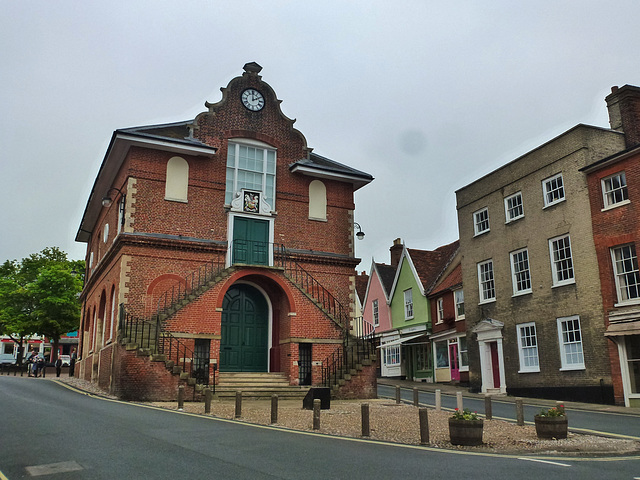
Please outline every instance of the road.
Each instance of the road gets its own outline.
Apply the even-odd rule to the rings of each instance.
[[[640,478],[640,457],[607,460],[559,458],[536,459],[508,456],[480,455],[333,437],[249,425],[230,421],[102,399],[78,393],[50,380],[0,376],[0,479],[30,478],[38,473],[43,480],[106,479],[122,478],[137,479],[211,478],[220,479],[373,479],[396,478],[475,478],[510,479],[519,476],[529,479],[543,479],[562,475],[562,479]]]
[[[566,407],[570,430],[583,431],[603,432],[640,439],[640,415],[626,415],[617,413],[593,411],[588,411]],[[514,401],[501,401],[497,396],[492,401],[492,408],[493,418],[505,419],[515,421],[516,417]],[[483,398],[463,397],[463,407],[484,415],[485,406]],[[533,424],[533,418],[542,408],[538,405],[532,405],[524,403],[524,419]],[[435,393],[419,391],[419,401],[422,405],[435,406]],[[378,395],[382,397],[395,398],[395,387],[386,385],[378,385]],[[442,408],[455,409],[457,402],[455,395],[442,394]],[[413,402],[413,389],[401,388],[401,399],[406,402]]]

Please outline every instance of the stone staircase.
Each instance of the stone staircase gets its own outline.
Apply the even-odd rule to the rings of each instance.
[[[218,377],[219,381],[215,388],[216,395],[220,398],[228,398],[235,397],[237,391],[241,391],[244,398],[252,398],[263,399],[270,398],[274,393],[280,398],[304,398],[310,387],[310,386],[291,386],[285,374],[279,373],[219,372]]]

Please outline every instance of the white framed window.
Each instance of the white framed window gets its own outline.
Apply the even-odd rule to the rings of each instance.
[[[184,158],[178,157],[172,157],[167,163],[166,170],[165,193],[165,200],[181,202],[187,202],[188,198],[189,166],[188,162]]]
[[[385,364],[388,366],[395,366],[400,365],[400,348],[399,344],[394,346],[388,347],[385,348]]]
[[[557,318],[558,333],[562,370],[576,370],[585,368],[579,316]]]
[[[519,352],[520,368],[519,372],[540,372],[538,353],[536,330],[534,321],[529,323],[521,324],[516,326],[517,330],[518,348]]]
[[[376,299],[372,301],[372,310],[373,316],[374,326],[379,326],[379,310],[378,299]]]
[[[230,205],[235,194],[243,189],[262,192],[262,199],[275,211],[275,190],[276,150],[265,146],[258,142],[243,139],[242,143],[229,142],[227,154],[226,186],[225,195],[225,204]]]
[[[93,267],[94,257],[94,253],[92,252],[90,252],[89,263],[89,268],[91,268]]]
[[[103,231],[103,242],[106,243],[108,239],[109,233],[109,225],[107,222],[104,226]]]
[[[570,237],[568,234],[562,236],[556,237],[549,240],[549,245],[553,285],[557,286],[575,283],[574,271],[573,264]]]
[[[474,229],[475,235],[479,235],[483,233],[488,232],[490,229],[489,221],[488,208],[484,208],[473,213],[474,225]]]
[[[494,301],[496,297],[495,292],[495,288],[493,268],[493,263],[491,259],[477,264],[480,299],[480,303],[484,303]]]
[[[462,336],[458,338],[459,352],[459,366],[461,371],[468,371],[468,352],[466,336]]]
[[[420,371],[431,370],[430,360],[429,349],[428,345],[424,344],[422,345],[416,345],[414,346],[416,358],[416,370]]]
[[[516,193],[504,199],[505,208],[505,212],[506,224],[517,219],[524,217],[524,212],[522,195],[521,191]]]
[[[437,323],[442,323],[444,318],[444,299],[441,297],[437,299]]]
[[[604,209],[609,208],[622,203],[628,201],[628,193],[625,172],[619,172],[611,176],[605,178],[601,180],[602,191],[603,195]]]
[[[542,181],[544,198],[544,203],[545,207],[550,206],[565,200],[565,194],[562,174],[558,174],[553,176]]]
[[[413,306],[412,293],[412,289],[409,289],[404,291],[404,298],[405,316],[405,320],[408,320],[413,318]]]
[[[632,302],[636,303],[640,296],[640,273],[638,267],[638,262],[636,252],[635,244],[629,244],[611,248],[611,253],[615,279],[618,301],[620,303]]]
[[[510,253],[511,262],[511,266],[513,290],[513,294],[516,295],[531,293],[532,289],[531,284],[530,272],[528,256],[528,251],[526,248]]]
[[[327,208],[327,203],[326,186],[319,180],[312,180],[309,185],[309,218],[316,220],[326,220],[327,218],[326,212]]]
[[[435,343],[436,368],[449,368],[449,355],[448,340],[436,342]]]
[[[456,320],[460,320],[465,318],[464,303],[464,294],[462,289],[454,291],[455,307],[456,316]]]

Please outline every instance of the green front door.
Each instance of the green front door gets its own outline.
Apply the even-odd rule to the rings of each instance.
[[[234,217],[233,240],[233,263],[249,264],[254,265],[268,265],[269,261],[269,221],[243,217]]]
[[[235,372],[266,372],[268,355],[268,309],[266,300],[260,292],[252,286],[242,284],[231,287],[224,296],[222,317],[221,334],[220,371]]]

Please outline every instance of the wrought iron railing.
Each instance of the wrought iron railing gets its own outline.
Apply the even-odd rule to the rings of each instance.
[[[166,331],[162,331],[162,326],[159,317],[152,323],[127,312],[125,305],[120,304],[120,327],[123,337],[136,344],[139,348],[148,349],[151,353],[164,355],[167,360],[173,362],[174,366],[180,367],[182,371],[187,373],[195,379],[198,384],[209,385],[209,358],[198,355],[182,341]]]

